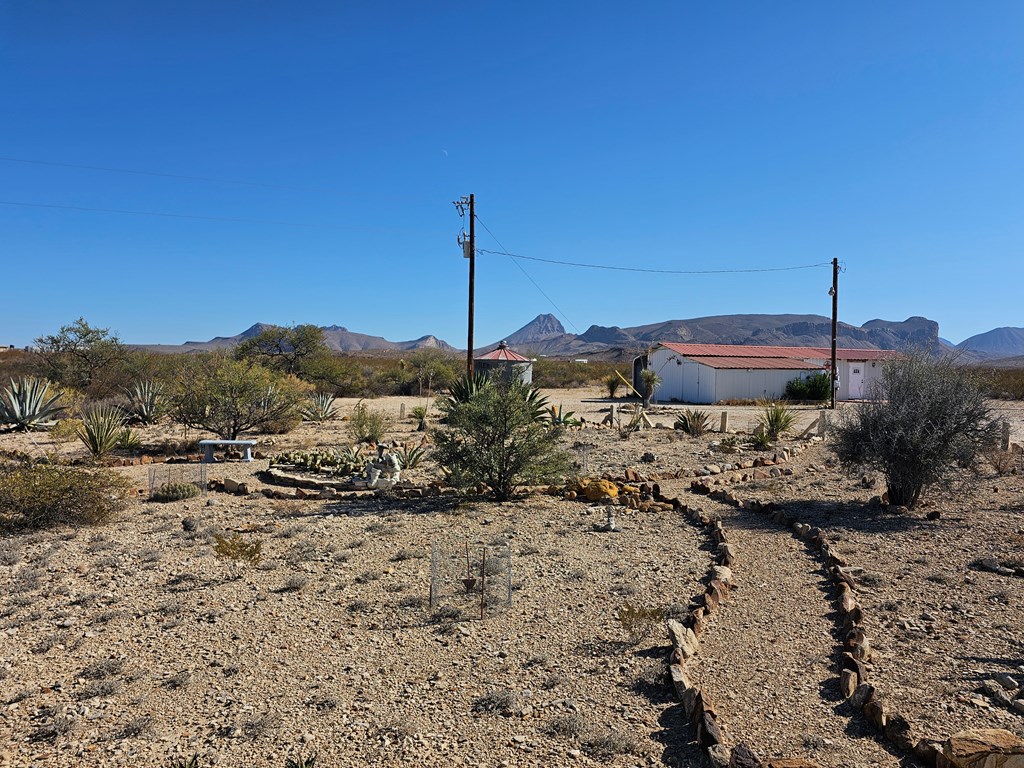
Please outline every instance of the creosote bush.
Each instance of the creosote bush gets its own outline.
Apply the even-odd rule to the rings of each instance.
[[[923,352],[910,352],[884,363],[880,380],[870,385],[866,402],[844,410],[834,430],[833,448],[841,462],[851,467],[876,469],[885,477],[890,504],[914,508],[926,486],[948,484],[966,469],[976,469],[983,452],[998,441],[999,426],[986,402],[980,383],[972,371],[957,366],[951,357],[935,359]]]
[[[0,475],[0,528],[43,528],[64,525],[96,525],[106,521],[122,508],[129,489],[127,481],[113,472],[45,464],[37,464],[16,468]]]

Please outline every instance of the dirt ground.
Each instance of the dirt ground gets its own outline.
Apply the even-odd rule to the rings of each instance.
[[[96,528],[18,534],[0,540],[0,739],[6,764],[41,766],[169,765],[172,757],[201,754],[201,765],[283,766],[287,755],[318,753],[320,766],[375,765],[700,765],[704,762],[664,680],[666,641],[659,625],[643,638],[630,637],[614,616],[624,604],[682,610],[712,563],[705,535],[675,513],[620,510],[621,533],[596,532],[604,510],[589,503],[536,494],[503,504],[476,499],[277,500],[212,492],[189,500],[163,504],[135,499],[117,522]],[[845,557],[864,571],[858,583],[874,646],[873,677],[891,703],[928,737],[941,739],[965,727],[1002,727],[1024,736],[1024,716],[977,690],[999,673],[1024,677],[1024,581],[976,568],[979,558],[1021,559],[1024,551],[1024,476],[986,474],[970,489],[931,493],[912,514],[894,515],[868,502],[881,491],[879,479],[847,475],[833,465],[827,445],[792,439],[782,444],[801,447],[791,475],[731,485],[740,497],[774,501],[827,531]],[[718,704],[729,744],[746,741],[763,757],[806,757],[823,766],[894,766],[901,762],[840,699],[835,673],[840,644],[820,566],[791,534],[755,515],[689,493],[689,479],[662,479],[662,491],[722,517],[738,546],[737,589],[706,631],[697,661],[701,681]],[[637,472],[665,477],[726,460],[711,446],[720,435],[691,439],[670,429],[678,406],[658,406],[651,419],[665,426],[622,439],[614,429],[569,431],[565,441],[589,474]],[[480,619],[478,602],[442,564],[460,561],[467,547],[475,569],[479,552],[493,552],[498,597]],[[258,439],[260,452],[349,444],[345,420]],[[235,577],[213,551],[214,536],[235,533],[263,546],[263,560]],[[611,403],[595,389],[549,391],[549,399],[593,423],[604,417]],[[40,435],[2,435],[0,449],[81,457],[84,449]],[[414,397],[366,401],[394,415],[390,439],[420,441],[412,422],[397,416],[424,402]],[[208,476],[259,485],[264,460],[210,464]],[[999,403],[1017,442],[1024,442],[1024,403]],[[160,465],[117,468],[141,489],[170,465]],[[163,426],[140,431],[147,447],[185,438],[180,429]],[[730,429],[752,431],[756,408],[728,407]],[[799,409],[798,432],[818,417],[817,409]],[[412,479],[428,480],[434,474],[428,462]],[[432,572],[437,602],[430,607]]]

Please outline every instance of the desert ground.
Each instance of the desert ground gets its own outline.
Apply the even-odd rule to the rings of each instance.
[[[401,499],[371,492],[326,499],[269,499],[260,492],[269,460],[207,464],[208,477],[247,483],[247,496],[212,491],[184,501],[157,504],[141,495],[110,525],[5,535],[0,544],[0,766],[169,766],[198,753],[200,766],[284,766],[286,759],[317,754],[317,765],[631,766],[708,764],[666,678],[669,645],[662,620],[632,637],[615,617],[624,604],[684,613],[714,561],[706,531],[676,510],[616,508],[620,533],[594,530],[606,513],[601,504],[535,492],[506,503],[444,495]],[[729,471],[711,477],[740,498],[772,503],[824,531],[854,571],[872,645],[871,680],[920,737],[940,741],[965,728],[999,727],[1024,737],[1024,657],[1024,579],[978,566],[987,557],[1024,566],[1024,476],[987,470],[967,486],[930,492],[915,511],[896,513],[871,500],[885,490],[881,478],[843,472],[826,443],[810,437],[783,439],[774,449],[794,452],[784,471],[745,481]],[[659,484],[662,493],[722,522],[737,552],[730,598],[711,616],[689,671],[715,701],[726,744],[746,743],[762,758],[803,758],[825,768],[905,765],[910,759],[879,736],[840,694],[837,671],[843,644],[823,566],[805,542],[767,516],[690,492],[695,470],[760,456],[755,452],[717,453],[718,433],[694,439],[670,428],[681,405],[653,408],[654,428],[622,438],[616,429],[583,428],[564,437],[589,476],[623,477],[628,468]],[[483,607],[448,573],[430,607],[432,561],[466,551],[507,551],[493,577],[507,582],[506,598]],[[259,454],[351,443],[344,419],[257,438]],[[263,560],[234,574],[214,553],[215,536],[233,533],[262,544]],[[45,434],[0,435],[0,450],[85,458],[80,444],[54,442]],[[598,423],[612,404],[597,389],[548,391],[551,402]],[[412,421],[397,418],[423,399],[384,398],[365,402],[394,415],[391,439],[420,442]],[[149,474],[196,464],[115,467],[139,489],[148,488]],[[1024,443],[1024,402],[1000,402],[1014,442]],[[714,416],[727,409],[731,430],[752,431],[756,408],[713,406]],[[185,438],[179,426],[141,428],[144,447]],[[407,474],[417,483],[437,478],[429,461]],[[814,408],[799,408],[797,433],[819,417]],[[339,400],[343,416],[357,403]]]

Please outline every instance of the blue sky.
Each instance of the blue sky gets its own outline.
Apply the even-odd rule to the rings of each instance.
[[[335,324],[400,341],[431,333],[464,347],[467,264],[455,244],[461,222],[451,201],[475,192],[478,214],[502,245],[479,228],[478,247],[549,259],[665,270],[752,269],[841,262],[840,318],[849,323],[927,315],[954,342],[998,326],[1023,326],[1021,288],[1024,269],[1024,5],[1018,2],[713,3],[509,2],[63,2],[0,0],[0,232],[4,256],[0,289],[0,343],[22,345],[81,316],[133,343],[177,343],[239,332],[255,322]],[[478,257],[476,341],[494,342],[545,311],[557,314],[568,330],[583,332],[591,324],[628,326],[703,315],[782,312],[830,314],[830,269],[692,276],[611,272],[553,265],[483,253]],[[88,211],[38,205],[176,214],[187,218]],[[127,169],[169,176],[120,173],[66,166]]]

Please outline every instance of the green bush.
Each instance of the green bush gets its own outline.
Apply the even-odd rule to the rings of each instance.
[[[507,500],[523,485],[547,482],[558,479],[568,472],[570,465],[569,457],[559,445],[561,428],[543,423],[544,409],[538,403],[535,390],[516,379],[509,382],[486,380],[464,403],[451,398],[440,401],[439,406],[447,424],[434,432],[434,459],[448,474],[448,481],[454,486],[463,489],[485,484],[497,500]]]
[[[985,450],[996,444],[999,436],[999,425],[986,401],[981,382],[975,373],[956,365],[952,358],[935,359],[924,352],[912,352],[884,362],[880,380],[869,385],[867,401],[843,410],[834,432],[833,447],[840,461],[849,466],[873,468],[885,476],[890,504],[913,508],[925,488],[934,484],[948,484],[964,469],[976,468]]]
[[[36,464],[16,468],[0,475],[0,528],[43,528],[64,525],[96,525],[106,521],[123,507],[129,488],[126,480],[114,472],[44,464]]]
[[[829,374],[824,372],[814,374],[805,378],[798,377],[787,383],[784,397],[789,400],[807,402],[822,402],[830,400],[831,394],[831,379]]]
[[[391,427],[392,421],[389,415],[381,410],[368,408],[361,400],[354,408],[349,420],[349,427],[352,435],[357,442],[367,442],[378,443],[382,442],[387,431]]]
[[[199,487],[192,483],[165,483],[157,488],[151,496],[151,500],[159,502],[170,502],[192,498],[199,495],[200,491]]]

